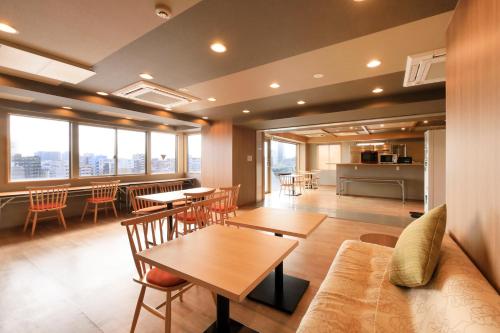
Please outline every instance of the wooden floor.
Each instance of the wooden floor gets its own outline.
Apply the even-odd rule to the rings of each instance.
[[[49,222],[41,223],[34,240],[24,235],[20,228],[0,232],[0,332],[128,332],[139,289],[138,285],[131,280],[135,272],[125,231],[116,220],[103,218],[97,227],[89,220],[82,224],[76,219],[68,219],[68,231],[64,232],[54,223]],[[300,245],[284,262],[285,273],[310,280],[311,284],[295,313],[290,316],[248,300],[240,304],[231,303],[231,317],[260,332],[295,332],[306,309],[321,283],[341,243],[347,239],[358,239],[361,234],[369,232],[381,232],[396,235],[400,234],[401,228],[388,225],[358,222],[329,218],[306,240],[300,240]],[[209,292],[200,287],[194,287],[185,294],[183,303],[177,300],[173,303],[172,332],[203,332],[215,319],[215,307]],[[359,210],[381,210],[384,215],[397,215],[408,209],[397,200],[368,199],[364,201]],[[315,205],[336,205],[334,195],[324,189],[293,199],[296,205],[310,208]],[[142,310],[136,332],[162,332],[162,321]],[[151,301],[161,303],[164,295],[153,292],[146,296]],[[280,200],[290,200],[286,198],[279,198],[274,205],[281,208]],[[324,195],[331,196],[326,202],[320,198]],[[421,203],[414,206],[421,209]]]

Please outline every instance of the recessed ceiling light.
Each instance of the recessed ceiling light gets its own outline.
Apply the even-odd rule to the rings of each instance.
[[[274,89],[276,89],[280,87],[280,84],[276,82],[274,82],[270,84],[270,87]]]
[[[351,130],[355,128],[353,127],[352,125],[350,128]]]
[[[182,92],[188,92],[189,90],[185,88],[179,88],[178,90]]]
[[[132,120],[132,117],[127,117],[124,119],[131,120]]]
[[[141,73],[139,76],[144,79],[151,80],[153,79],[153,76],[147,73]]]
[[[407,129],[404,127],[402,127],[401,130],[404,131]]]
[[[217,99],[213,97],[209,97],[207,100],[211,102],[215,102],[216,100]]]
[[[209,118],[207,116],[203,116],[202,119],[207,120]]]
[[[62,106],[63,109],[70,110],[73,108],[69,106]]]
[[[368,62],[366,66],[369,68],[375,68],[381,65],[381,61],[377,59],[374,59],[369,62]]]
[[[250,113],[250,110],[244,109],[246,110],[241,111],[244,113]]]
[[[109,94],[105,92],[100,91],[96,93],[99,95],[104,96],[110,95]]]
[[[320,73],[317,73],[313,75],[313,78],[319,79],[324,77],[324,75]]]
[[[165,109],[169,111],[173,110],[172,109],[171,107],[166,107]]]
[[[376,94],[380,93],[384,91],[382,88],[378,87],[372,90],[372,92]]]
[[[212,43],[210,47],[212,50],[213,51],[217,53],[224,53],[226,50],[226,46],[221,43]]]
[[[0,31],[1,31],[12,34],[16,34],[19,32],[16,29],[9,25],[5,23],[0,23]]]
[[[428,124],[428,120],[424,120],[423,122],[424,124]]]
[[[297,104],[302,105],[307,103],[303,100],[299,100],[298,102],[297,100]]]
[[[385,125],[384,124],[380,124],[380,127],[384,127]]]

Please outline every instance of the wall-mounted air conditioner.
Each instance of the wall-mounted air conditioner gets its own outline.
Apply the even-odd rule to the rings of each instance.
[[[165,108],[172,108],[198,101],[200,99],[193,96],[152,83],[150,82],[140,81],[114,92],[113,95],[122,97],[144,103]]]
[[[418,85],[433,83],[445,81],[445,71],[446,49],[439,49],[433,51],[410,56],[408,56],[404,81],[403,86],[408,87]]]

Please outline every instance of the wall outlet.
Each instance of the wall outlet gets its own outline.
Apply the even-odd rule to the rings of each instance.
[[[252,162],[253,158],[253,156],[251,155],[247,155],[247,162]]]

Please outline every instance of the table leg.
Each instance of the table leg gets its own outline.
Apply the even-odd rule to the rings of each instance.
[[[230,304],[229,299],[221,295],[217,295],[216,304],[217,302],[217,318],[215,322],[207,328],[204,332],[207,333],[257,333],[257,331],[253,330],[234,320],[230,318],[229,312]]]
[[[171,240],[173,235],[173,218],[174,217],[170,216],[168,218],[168,231],[167,229],[168,240]],[[167,203],[167,210],[169,210],[173,209],[173,203]]]
[[[303,295],[309,286],[309,281],[283,274],[283,261],[275,268],[275,271],[268,275],[248,296],[249,299],[265,304],[274,308],[291,314],[294,312]],[[283,237],[283,234],[274,234],[278,237]]]

